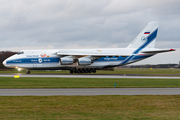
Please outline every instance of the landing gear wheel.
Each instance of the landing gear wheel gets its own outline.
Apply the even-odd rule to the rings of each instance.
[[[92,73],[93,71],[93,69],[91,69],[90,68],[89,73]]]
[[[93,73],[96,73],[96,69],[95,70],[94,68]]]
[[[78,74],[81,72],[79,68],[77,71]]]
[[[77,70],[74,70],[74,74],[78,73],[77,72]]]
[[[26,72],[26,74],[30,74],[31,73],[28,69]]]
[[[73,70],[70,70],[70,74],[73,74]]]

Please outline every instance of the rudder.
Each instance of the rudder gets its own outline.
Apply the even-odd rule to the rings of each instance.
[[[153,48],[155,47],[156,38],[158,29],[158,24],[160,24],[156,21],[155,21],[148,23],[148,24],[139,34],[129,45],[128,48],[140,48],[142,49],[146,47]]]

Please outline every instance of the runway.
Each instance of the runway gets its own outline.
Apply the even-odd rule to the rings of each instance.
[[[66,88],[62,89],[0,89],[0,96],[51,96],[58,95],[73,96],[78,95],[82,96],[97,95],[180,95],[180,88],[72,88],[64,89]],[[110,75],[100,74],[85,74],[81,75],[61,74],[48,74],[50,75],[44,74],[29,74],[29,75],[19,73],[21,74],[0,74],[0,79],[2,79],[4,77],[14,77],[15,75],[19,75],[21,79],[21,77],[50,77],[69,78],[125,78],[150,79],[180,79],[180,77],[167,77],[147,76],[132,76],[114,75],[108,74]]]
[[[102,74],[74,74],[76,75],[72,74],[74,75],[70,74],[58,74],[60,75],[54,74],[47,74],[49,75],[45,74],[23,74],[19,73],[21,74],[0,74],[0,77],[14,77],[15,75],[19,75],[21,77],[47,77],[45,78],[50,77],[66,78],[133,78],[144,79],[142,78],[147,79],[180,79],[180,77],[176,77],[172,76],[174,77],[168,76],[168,77],[152,76],[140,76],[136,75],[132,76],[126,76],[115,74],[108,74],[110,75]]]
[[[76,89],[72,88],[74,89],[0,89],[0,96],[53,96],[60,95],[71,96],[75,96],[79,95],[82,96],[99,95],[180,95],[180,88],[74,88]]]

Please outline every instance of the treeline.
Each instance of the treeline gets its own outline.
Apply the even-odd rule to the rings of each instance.
[[[0,51],[0,68],[2,69],[6,67],[1,63],[5,60],[5,59],[17,53],[18,52],[6,51]]]

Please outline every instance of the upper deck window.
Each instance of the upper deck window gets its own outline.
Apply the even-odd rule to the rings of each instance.
[[[20,52],[18,52],[17,55],[24,54],[24,52],[22,51]]]

